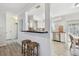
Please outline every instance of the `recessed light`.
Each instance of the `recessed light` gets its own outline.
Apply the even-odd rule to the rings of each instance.
[[[79,7],[79,3],[75,3],[74,6],[75,7]]]
[[[36,8],[40,8],[40,5],[37,5]]]

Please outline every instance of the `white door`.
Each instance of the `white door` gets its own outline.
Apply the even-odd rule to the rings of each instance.
[[[12,22],[10,29],[10,33],[9,34],[11,39],[17,39],[18,34],[17,36],[18,30],[18,23]]]
[[[6,23],[6,33],[7,31],[6,39],[17,39],[18,33],[18,23],[16,23],[15,18],[12,18],[11,16],[7,18]]]

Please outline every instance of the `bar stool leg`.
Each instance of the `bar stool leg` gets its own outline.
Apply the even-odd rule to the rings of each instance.
[[[23,42],[22,44],[22,55],[23,53]]]
[[[25,55],[25,43],[24,45],[24,57]]]
[[[38,45],[37,47],[37,57],[38,55]]]

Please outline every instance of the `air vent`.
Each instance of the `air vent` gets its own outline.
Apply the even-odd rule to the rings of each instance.
[[[40,5],[37,5],[36,8],[40,8]]]

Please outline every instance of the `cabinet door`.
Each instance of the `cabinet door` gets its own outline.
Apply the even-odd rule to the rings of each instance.
[[[59,41],[59,33],[53,33],[53,40]]]
[[[65,33],[60,33],[61,37],[61,42],[65,42]]]

